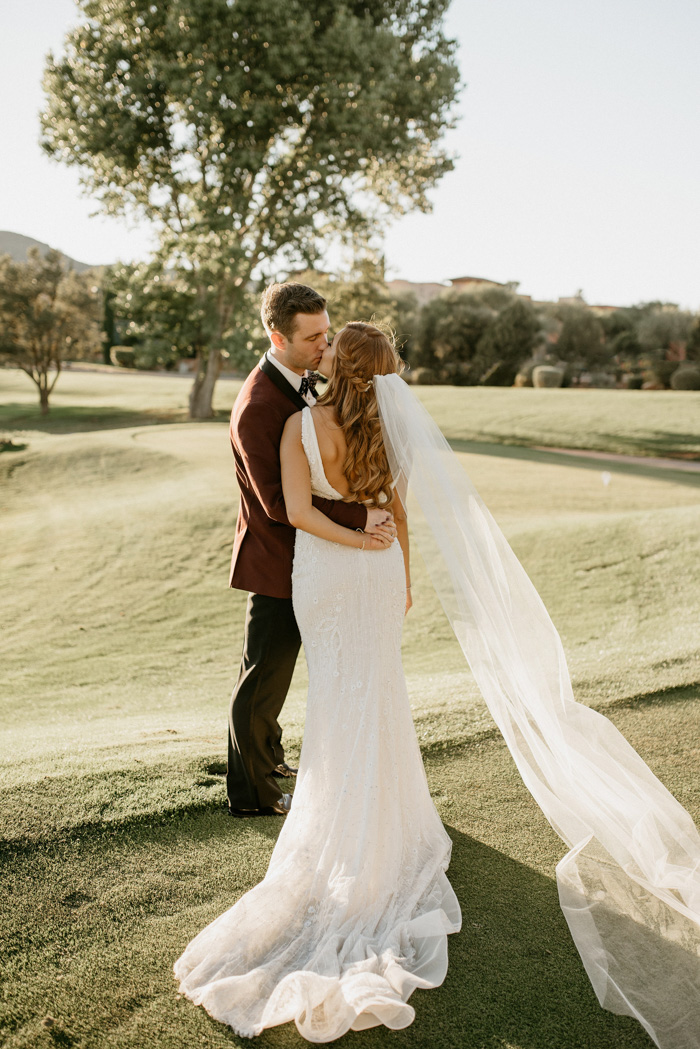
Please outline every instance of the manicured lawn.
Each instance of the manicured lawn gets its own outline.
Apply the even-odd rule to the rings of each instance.
[[[633,455],[666,456],[700,460],[700,393],[687,391],[551,390],[484,387],[464,388],[438,386],[416,388],[422,400],[439,421],[449,440],[515,445],[588,449]],[[190,378],[169,374],[158,375],[120,370],[105,372],[64,371],[52,395],[50,416],[40,417],[33,383],[21,371],[0,369],[0,430],[36,429],[56,433],[97,428],[186,420]],[[216,386],[215,405],[218,419],[226,420],[241,383],[223,377]]]
[[[56,388],[54,422],[42,423],[27,407],[34,394],[26,377],[0,371],[0,429],[27,447],[0,455],[2,578],[0,781],[2,788],[2,966],[5,988],[0,1031],[7,1046],[223,1047],[244,1043],[177,994],[169,969],[187,940],[263,875],[280,824],[274,818],[235,824],[224,813],[223,769],[227,702],[240,652],[244,596],[225,586],[236,511],[235,481],[224,424],[183,422],[189,379],[67,373]],[[697,652],[700,581],[700,475],[615,464],[605,468],[591,460],[558,460],[521,446],[530,443],[573,444],[574,411],[605,412],[605,397],[620,398],[616,427],[653,452],[656,432],[672,435],[662,454],[681,448],[684,433],[700,444],[696,394],[427,389],[420,393],[459,451],[462,461],[518,552],[563,635],[578,696],[609,715],[697,820],[699,816],[700,669]],[[417,1019],[405,1032],[372,1031],[343,1040],[361,1046],[545,1049],[641,1049],[652,1044],[635,1022],[600,1011],[559,911],[552,872],[564,849],[532,802],[473,685],[419,559],[414,557],[415,607],[405,624],[404,661],[431,789],[455,846],[450,874],[464,911],[464,931],[450,940],[450,970],[443,988],[413,995]],[[290,756],[297,756],[304,720],[305,668],[301,659],[283,718]],[[487,440],[507,444],[508,398],[517,445],[478,454],[470,447],[481,394],[498,424]],[[548,443],[518,414],[527,398],[542,395],[539,426],[555,436]],[[260,1046],[301,1046],[294,1028],[266,1032]],[[217,400],[229,407],[238,386],[222,381]],[[636,413],[635,402],[647,405],[648,430]],[[573,405],[568,423],[557,397]]]

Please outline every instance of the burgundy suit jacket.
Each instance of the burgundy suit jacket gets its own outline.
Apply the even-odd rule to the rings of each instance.
[[[240,494],[240,503],[233,550],[229,586],[276,598],[290,598],[295,531],[288,521],[283,499],[279,449],[285,422],[306,403],[275,367],[267,362],[268,375],[257,365],[245,381],[234,404],[230,424],[230,436]],[[313,504],[334,521],[347,527],[364,529],[367,516],[366,507],[356,504],[313,497]]]

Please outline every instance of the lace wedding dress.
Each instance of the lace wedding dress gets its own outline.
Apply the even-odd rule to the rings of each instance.
[[[194,938],[174,967],[183,993],[241,1036],[256,1036],[264,1029],[293,1020],[306,1040],[325,1043],[348,1032],[382,1024],[395,1030],[411,1024],[415,1013],[407,1001],[415,987],[435,987],[443,981],[447,965],[447,934],[460,930],[459,905],[445,874],[452,846],[431,800],[410,710],[399,650],[406,597],[403,559],[398,540],[386,551],[368,552],[322,540],[300,530],[297,534],[293,573],[293,601],[309,669],[309,692],[304,740],[291,813],[286,818],[264,880]],[[313,493],[326,498],[342,499],[325,478],[310,408],[302,410],[302,441],[310,467]]]

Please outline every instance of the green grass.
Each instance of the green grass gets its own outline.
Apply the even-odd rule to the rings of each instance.
[[[499,444],[583,449],[647,456],[666,456],[700,460],[700,393],[689,391],[554,390],[495,388],[420,387],[417,392],[430,411],[438,417],[449,440]],[[157,375],[119,370],[92,372],[66,370],[61,376],[51,397],[51,414],[41,417],[33,384],[22,372],[0,369],[0,430],[35,430],[58,433],[110,427],[185,420],[191,378],[173,375]],[[227,419],[241,383],[223,378],[217,384],[215,404],[218,419]]]
[[[25,448],[0,455],[3,628],[0,643],[3,686],[0,731],[4,1001],[0,1029],[7,1047],[226,1047],[244,1043],[184,999],[178,999],[169,969],[188,939],[263,875],[280,825],[273,818],[236,824],[226,816],[222,776],[227,700],[239,659],[244,596],[225,586],[237,501],[225,426],[182,422],[189,381],[174,377],[66,374],[56,387],[57,424],[13,412],[33,394],[28,379],[1,371],[3,429]],[[539,589],[565,641],[578,697],[609,715],[696,819],[700,816],[700,792],[696,777],[700,716],[697,629],[700,583],[700,475],[613,463],[604,486],[600,463],[529,450],[519,411],[525,395],[570,395],[569,391],[427,390],[422,392]],[[528,795],[470,677],[417,556],[414,569],[416,606],[405,624],[404,662],[432,793],[455,844],[450,876],[464,910],[464,932],[450,940],[450,968],[443,988],[413,995],[417,1019],[407,1031],[348,1035],[343,1045],[508,1049],[639,1049],[652,1045],[636,1022],[600,1011],[560,913],[552,872],[564,849]],[[505,427],[509,396],[519,447],[502,445],[474,451],[469,430],[456,428],[482,394],[504,396],[499,426]],[[289,753],[296,757],[303,730],[306,673],[301,659],[283,716]],[[636,439],[643,445],[658,429],[679,435],[692,427],[678,408],[692,395],[672,394],[663,419],[651,414],[646,438],[639,419]],[[266,1032],[261,1047],[302,1046],[293,1027]],[[599,391],[581,392],[589,413],[602,411]],[[559,410],[553,398],[540,413],[542,425]],[[656,406],[659,394],[629,394]],[[232,397],[237,387],[225,382],[219,398]]]
[[[455,439],[514,445],[572,448],[636,455],[700,459],[700,393],[673,391],[582,390],[570,389],[552,390],[538,389],[426,387],[421,390],[421,398],[432,413],[439,415],[444,432],[450,440]]]

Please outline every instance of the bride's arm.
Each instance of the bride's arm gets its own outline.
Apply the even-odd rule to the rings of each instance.
[[[352,530],[336,523],[313,506],[309,466],[301,440],[301,411],[291,416],[285,425],[280,446],[280,458],[283,495],[288,519],[291,525],[326,540],[368,550],[385,549],[391,541],[380,536]]]

